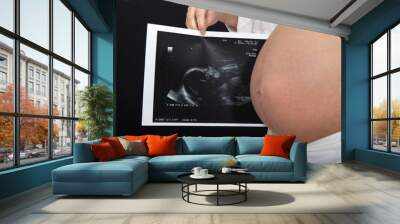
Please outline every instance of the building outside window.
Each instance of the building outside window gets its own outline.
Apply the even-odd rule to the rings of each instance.
[[[400,23],[385,32],[370,44],[371,60],[371,75],[370,77],[371,87],[371,149],[394,153],[400,153]]]
[[[2,92],[6,91],[8,81],[7,70],[7,56],[3,54],[0,54],[0,92]]]
[[[21,0],[18,14],[11,11],[15,21],[20,21],[16,30],[3,26],[0,20],[0,26],[8,30],[7,32],[0,30],[0,118],[3,130],[0,135],[0,170],[6,169],[72,155],[74,141],[87,140],[86,127],[79,122],[79,115],[70,105],[79,104],[79,93],[84,87],[89,85],[90,75],[90,33],[85,24],[81,21],[64,1],[58,0],[37,0],[33,1]],[[14,58],[14,51],[19,57],[19,74],[14,74],[15,63]],[[3,4],[11,4],[10,7],[1,7],[5,10],[13,9],[13,1],[8,1]],[[18,77],[20,88],[15,88],[14,76]],[[14,93],[16,89],[20,91],[19,98],[15,100]],[[50,92],[50,80],[53,80],[53,88]],[[19,111],[14,111],[14,104],[18,105]],[[16,52],[15,47],[18,43],[20,51]],[[11,87],[1,89],[2,85]],[[69,88],[69,86],[77,86],[80,88]],[[49,104],[53,98],[53,106]],[[33,137],[32,132],[38,133]],[[48,43],[53,42],[53,47]],[[15,128],[18,132],[14,133]]]

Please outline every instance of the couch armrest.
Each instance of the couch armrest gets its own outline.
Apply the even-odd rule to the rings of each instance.
[[[290,159],[293,163],[294,169],[294,174],[293,176],[295,181],[304,181],[306,180],[307,168],[307,144],[302,142],[294,142],[291,148],[290,155]]]
[[[74,148],[73,159],[73,163],[78,163],[95,162],[96,160],[91,150],[91,146],[92,144],[96,144],[100,142],[99,140],[94,140],[96,141],[91,141],[79,143],[75,143]]]

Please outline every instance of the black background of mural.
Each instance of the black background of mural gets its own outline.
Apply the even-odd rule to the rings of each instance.
[[[154,97],[154,122],[230,123],[254,124],[261,123],[251,104],[249,87],[251,74],[257,54],[265,40],[237,39],[229,38],[201,37],[158,31],[157,42]]]
[[[267,132],[267,128],[263,127],[174,127],[167,126],[159,127],[141,125],[143,87],[146,37],[147,27],[147,23],[157,24],[180,27],[185,27],[185,20],[187,7],[182,5],[175,4],[159,0],[122,0],[117,2],[117,26],[116,49],[116,69],[115,73],[116,89],[116,135],[135,134],[159,134],[164,135],[178,132],[180,135],[223,136],[233,135],[242,136],[262,136]],[[224,24],[218,24],[209,29],[216,31],[226,31]],[[208,113],[212,114],[213,110]],[[240,116],[247,116],[245,114]]]

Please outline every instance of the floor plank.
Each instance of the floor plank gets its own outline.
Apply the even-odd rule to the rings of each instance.
[[[261,224],[265,223],[272,224],[318,224],[322,223],[331,224],[339,223],[344,224],[395,224],[400,223],[400,175],[395,173],[357,163],[348,163],[344,164],[324,165],[310,165],[308,182],[317,184],[324,187],[350,203],[359,203],[364,205],[360,214],[40,214],[32,213],[40,207],[57,199],[51,193],[50,186],[43,186],[5,200],[0,201],[0,223],[15,224],[104,224],[218,224],[226,223],[233,224]]]

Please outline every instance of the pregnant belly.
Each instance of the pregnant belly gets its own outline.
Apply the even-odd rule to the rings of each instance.
[[[254,107],[259,117],[274,133],[283,134],[295,134],[299,140],[307,142],[313,141],[334,133],[340,131],[341,95],[341,42],[340,38],[329,35],[287,27],[278,26],[263,47],[257,59],[251,78],[251,96]]]

